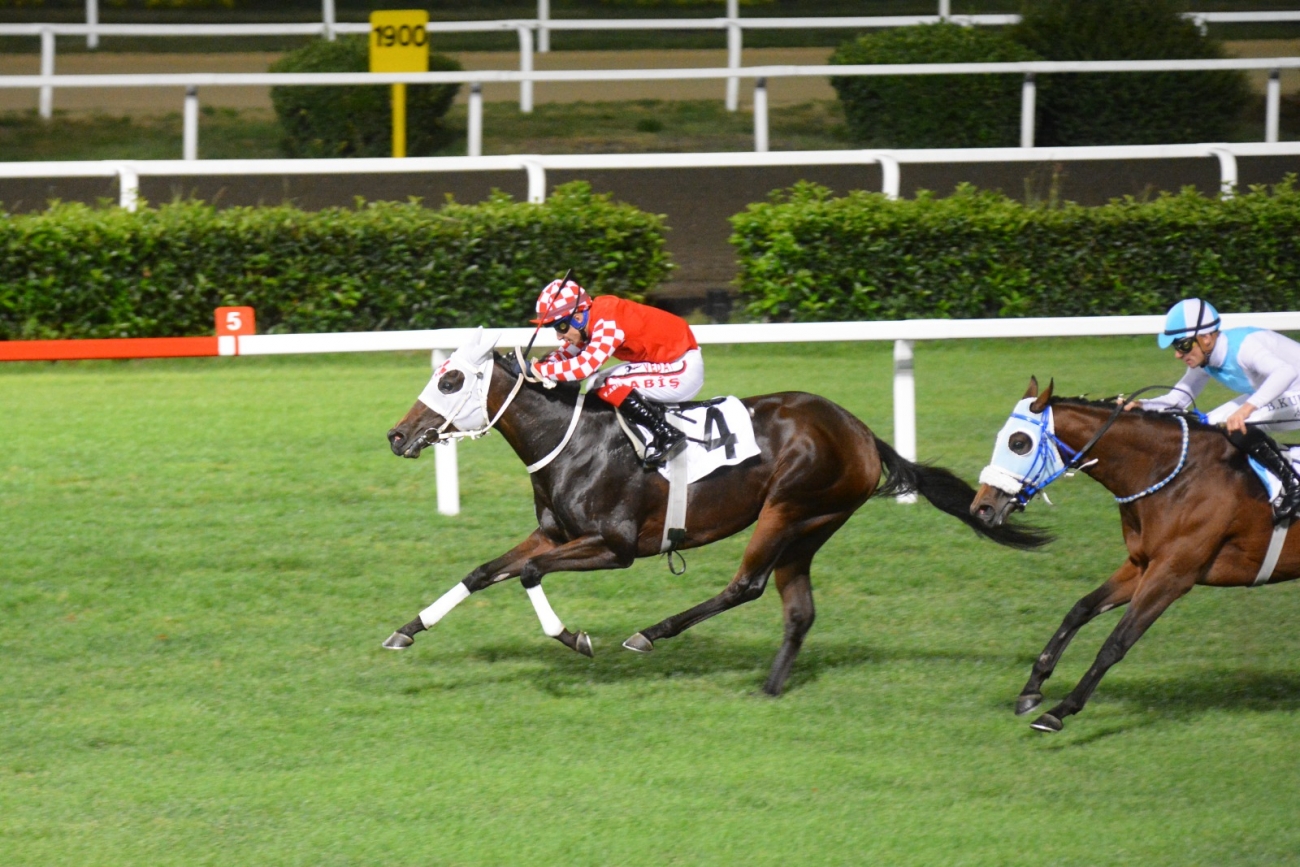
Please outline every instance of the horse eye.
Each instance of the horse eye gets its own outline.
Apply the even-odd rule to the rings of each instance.
[[[460,390],[464,383],[464,374],[458,370],[453,370],[446,374],[439,380],[438,389],[442,394],[452,394]]]
[[[1017,432],[1012,434],[1008,441],[1008,445],[1012,452],[1018,455],[1022,455],[1026,454],[1031,450],[1032,444],[1031,438],[1026,434],[1021,432]]]

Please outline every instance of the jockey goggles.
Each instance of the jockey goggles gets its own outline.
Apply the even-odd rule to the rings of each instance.
[[[562,335],[568,332],[572,326],[580,330],[585,329],[588,321],[588,310],[584,309],[582,310],[576,310],[567,316],[557,320],[551,324],[557,335]]]
[[[1197,344],[1196,336],[1192,335],[1175,341],[1171,344],[1173,349],[1178,353],[1185,354],[1191,351],[1193,347]]]

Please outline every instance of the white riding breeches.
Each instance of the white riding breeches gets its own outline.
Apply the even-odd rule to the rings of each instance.
[[[627,362],[613,367],[605,377],[599,392],[600,397],[607,399],[606,395],[635,390],[651,401],[669,403],[688,401],[696,395],[702,387],[704,378],[704,365],[700,349],[691,349],[675,361],[666,363],[646,362]]]
[[[1268,431],[1295,430],[1300,428],[1300,392],[1288,392],[1281,395],[1270,403],[1258,408],[1248,417],[1247,422]],[[1242,395],[1216,408],[1206,415],[1210,424],[1222,424],[1247,401],[1249,395]]]

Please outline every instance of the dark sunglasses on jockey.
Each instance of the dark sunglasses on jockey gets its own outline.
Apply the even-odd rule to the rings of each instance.
[[[576,310],[566,316],[551,323],[557,335],[561,335],[566,334],[573,326],[581,329],[586,326],[587,312],[584,310]],[[579,321],[575,324],[575,319]]]
[[[1193,335],[1174,341],[1171,345],[1176,352],[1182,354],[1186,354],[1191,351],[1194,346],[1197,345],[1196,336]]]

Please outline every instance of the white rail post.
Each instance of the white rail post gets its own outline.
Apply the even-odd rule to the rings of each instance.
[[[117,172],[119,183],[119,206],[129,212],[136,212],[138,208],[139,192],[139,179],[138,174],[133,166],[126,164],[122,164],[117,167]]]
[[[335,0],[322,0],[322,25],[324,38],[333,42],[336,38],[336,33],[335,29],[336,19]]]
[[[546,194],[546,176],[545,167],[534,160],[523,160],[523,166],[527,172],[528,190],[528,202],[540,204],[545,202]]]
[[[198,159],[198,135],[199,111],[198,90],[197,86],[188,86],[185,93],[183,116],[183,160],[193,161]]]
[[[951,0],[939,0],[938,9],[938,15],[941,20],[949,20],[951,13]]]
[[[53,76],[55,69],[55,36],[53,30],[49,28],[41,28],[40,33],[41,44],[40,75],[45,76]],[[39,116],[44,119],[52,118],[54,89],[50,86],[42,86],[39,90],[38,104]]]
[[[460,508],[457,451],[456,440],[434,446],[437,505],[440,514],[451,516],[459,514]],[[436,348],[432,355],[432,363],[435,370],[448,359],[448,351]]]
[[[743,37],[739,17],[739,0],[727,0],[727,29],[728,69],[737,70],[741,65]],[[736,112],[739,107],[739,78],[734,76],[727,79],[726,88],[726,111]]]
[[[1020,147],[1025,148],[1034,148],[1036,101],[1036,88],[1035,73],[1025,73],[1022,89],[1022,110],[1020,140]]]
[[[99,42],[99,36],[96,30],[99,22],[98,9],[98,0],[86,0],[86,23],[90,29],[87,31],[86,44],[89,49],[97,49]]]
[[[1208,154],[1217,157],[1220,167],[1220,197],[1225,200],[1234,198],[1235,190],[1238,184],[1238,170],[1236,156],[1231,151],[1224,147],[1212,147],[1208,149]]]
[[[882,154],[876,155],[875,159],[882,167],[882,192],[888,200],[896,200],[900,197],[901,181],[900,165],[894,157]]]
[[[1270,143],[1277,143],[1279,139],[1280,113],[1280,70],[1275,68],[1270,70],[1267,88],[1265,133],[1265,142]]]
[[[769,132],[767,87],[766,78],[760,77],[756,79],[753,100],[753,111],[755,152],[767,152],[769,148]]]
[[[894,431],[893,446],[900,456],[909,461],[915,461],[917,456],[916,437],[914,361],[913,340],[896,340],[894,344]],[[899,502],[914,503],[918,500],[914,493],[898,497]]]
[[[468,132],[467,155],[473,157],[482,156],[482,85],[477,82],[471,83],[468,104]]]
[[[550,19],[550,4],[549,0],[538,0],[537,13],[538,22],[537,43],[537,51],[540,53],[548,53],[550,50],[549,39],[549,28],[546,26]]]
[[[529,25],[519,25],[517,29],[520,48],[520,72],[530,74],[533,70],[532,31]],[[520,82],[520,112],[525,113],[531,113],[533,109],[533,83],[531,79],[525,79]]]

